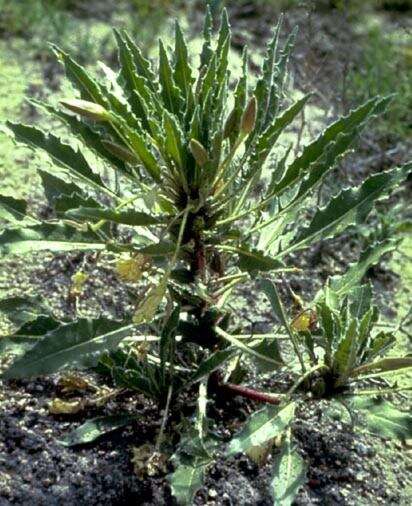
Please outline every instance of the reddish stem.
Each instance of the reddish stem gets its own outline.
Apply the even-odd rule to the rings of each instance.
[[[224,383],[219,386],[233,395],[237,395],[253,400],[253,401],[267,403],[277,405],[281,403],[281,398],[275,397],[271,394],[266,393],[262,392],[246,387],[239,385],[228,383]]]

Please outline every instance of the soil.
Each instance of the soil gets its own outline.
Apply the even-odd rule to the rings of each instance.
[[[155,476],[141,478],[134,471],[132,460],[133,448],[154,442],[160,426],[161,412],[151,401],[139,395],[124,394],[114,398],[100,408],[89,408],[73,416],[52,415],[47,404],[60,395],[58,374],[28,381],[0,382],[0,505],[68,505],[174,505],[167,477],[170,467]],[[294,505],[408,505],[412,499],[412,461],[409,449],[400,443],[386,440],[353,430],[347,420],[334,420],[321,414],[327,406],[321,403],[310,403],[301,407],[294,429],[295,443],[308,465],[308,484],[301,488]],[[112,268],[110,256],[98,258],[82,255],[38,255],[1,261],[1,284],[14,294],[33,292],[48,300],[59,317],[73,316],[74,307],[68,296],[72,275],[80,266],[90,275],[76,310],[84,315],[102,314],[114,318],[120,318],[131,311],[139,294],[137,288],[119,283]],[[302,28],[293,64],[297,87],[305,91],[316,88],[318,105],[324,109],[328,120],[349,107],[344,90],[344,77],[351,52],[356,56],[356,40],[347,21],[334,11],[313,16],[302,8],[289,12],[285,21],[291,26],[299,22]],[[226,408],[216,399],[211,399],[208,413],[222,439],[219,459],[209,468],[205,483],[195,496],[195,505],[272,505],[269,488],[276,447],[260,467],[243,454],[228,458],[224,456],[225,442],[239,429],[246,418],[258,405],[236,398]],[[308,301],[329,275],[343,269],[351,261],[355,260],[360,248],[349,235],[336,241],[329,241],[294,259],[295,265],[310,273],[303,282],[299,275],[288,277],[291,288]],[[359,152],[345,159],[339,168],[338,184],[354,184],[370,172],[382,170],[406,160],[409,143],[398,140],[394,148],[390,138],[377,137],[375,131],[364,135]],[[129,427],[114,432],[89,445],[71,448],[60,445],[59,440],[88,419],[119,412],[137,414],[136,421]],[[256,18],[254,11],[234,9],[235,42],[241,47],[244,43],[243,33],[251,33],[255,46],[270,32],[266,8]],[[262,298],[255,300],[248,288],[239,293],[239,318],[262,330],[268,327],[270,313]],[[381,295],[382,308],[395,287],[399,278],[385,265],[368,273]],[[258,388],[264,380],[266,389],[274,386],[270,379],[253,379],[251,384]],[[87,372],[86,377],[98,386],[103,384],[102,377]],[[166,446],[177,437],[171,423]],[[193,400],[187,398],[178,400],[190,410]],[[8,326],[3,322],[3,333],[7,332]],[[290,294],[284,285],[285,298]]]

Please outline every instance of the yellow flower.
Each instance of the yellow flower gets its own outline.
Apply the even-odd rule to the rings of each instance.
[[[141,277],[149,260],[144,255],[138,254],[135,256],[118,260],[116,267],[117,273],[122,280],[128,282],[137,282]]]

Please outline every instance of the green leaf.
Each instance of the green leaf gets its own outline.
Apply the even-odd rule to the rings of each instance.
[[[65,446],[74,446],[93,442],[103,435],[114,431],[130,424],[137,419],[137,415],[121,414],[95,418],[86,422],[67,435],[67,436],[59,442]]]
[[[235,355],[236,351],[233,347],[222,350],[219,350],[213,353],[207,358],[200,363],[196,371],[190,379],[188,380],[190,384],[195,383],[201,380],[216,370],[227,361]]]
[[[7,127],[14,133],[14,137],[17,142],[23,143],[33,148],[39,148],[47,152],[54,162],[84,182],[98,189],[110,192],[103,183],[99,175],[95,174],[80,151],[76,151],[70,146],[64,143],[57,137],[50,133],[46,135],[44,132],[34,127],[6,122]]]
[[[257,272],[269,272],[267,271],[282,269],[285,265],[280,261],[264,254],[256,249],[247,249],[246,247],[242,247],[237,249],[237,253],[239,257],[238,267],[242,270],[250,273]]]
[[[161,85],[164,104],[169,111],[176,114],[180,111],[183,102],[179,90],[174,81],[172,69],[165,49],[162,41],[159,39],[159,81]]]
[[[62,325],[48,333],[28,353],[11,364],[2,376],[6,379],[14,379],[51,374],[68,365],[83,367],[96,365],[99,354],[106,350],[115,348],[120,342],[132,332],[133,326],[103,318],[94,320],[90,319],[80,319],[68,324]]]
[[[412,162],[399,168],[377,174],[370,177],[363,182],[361,186],[355,189],[348,189],[344,190],[335,197],[334,196],[326,207],[317,211],[308,227],[301,230],[290,246],[283,251],[282,255],[305,247],[315,240],[322,238],[326,238],[333,234],[339,233],[350,225],[362,222],[370,212],[374,202],[384,196],[393,187],[401,182],[408,174],[412,168]]]
[[[189,58],[187,46],[178,22],[176,19],[175,28],[175,55],[174,78],[175,82],[180,89],[184,97],[186,97],[193,82],[190,65],[189,64]]]
[[[274,438],[282,433],[289,425],[293,419],[294,415],[295,405],[294,401],[284,406],[268,406],[250,416],[241,432],[230,442],[228,454],[233,455],[240,452],[247,452],[250,448],[264,445]]]
[[[79,200],[87,200],[85,199],[95,200],[83,194],[82,189],[72,182],[68,183],[60,177],[53,175],[48,172],[40,170],[38,172],[40,176],[45,194],[50,207],[55,208],[56,201],[64,196],[78,195]]]
[[[51,47],[58,59],[63,65],[65,69],[67,77],[71,82],[79,91],[82,99],[97,103],[103,106],[107,107],[107,101],[102,93],[100,85],[93,79],[83,67],[78,64],[66,53],[56,45],[51,44]]]
[[[178,504],[184,506],[189,506],[193,504],[193,498],[195,494],[203,484],[204,480],[206,465],[196,462],[192,465],[188,465],[180,464],[172,474],[168,478],[170,483],[173,496],[176,498]]]
[[[304,148],[302,153],[287,169],[283,177],[273,190],[279,194],[303,176],[304,171],[324,153],[326,147],[331,143],[335,141],[339,134],[350,132],[365,122],[367,118],[384,111],[392,97],[386,97],[382,99],[378,98],[373,98],[360,107],[352,111],[346,116],[341,118],[328,127],[316,140]]]
[[[292,445],[288,438],[284,443],[280,454],[276,456],[273,471],[273,478],[270,485],[271,492],[275,506],[291,506],[301,486],[305,484],[307,480],[306,474],[307,470],[307,466],[302,458]]]
[[[262,339],[260,343],[257,346],[253,346],[253,349],[258,353],[269,358],[273,359],[280,364],[284,363],[281,353],[278,340],[276,339]],[[269,363],[258,358],[255,357],[252,359],[255,364],[256,368],[259,373],[266,373],[278,369],[279,365],[275,366]]]
[[[16,199],[10,196],[0,195],[0,218],[10,222],[17,222],[22,220],[26,218],[27,204],[25,200],[20,199]]]
[[[284,130],[296,117],[302,110],[311,95],[308,94],[284,111],[261,135],[257,141],[255,158],[262,163],[269,155],[280,135]]]
[[[39,297],[29,297],[17,296],[0,300],[0,312],[5,313],[8,318],[16,325],[23,325],[34,320],[40,315],[48,315],[51,311],[50,307]]]
[[[330,281],[330,288],[338,297],[342,297],[359,284],[369,267],[377,263],[383,255],[394,250],[396,247],[396,242],[391,240],[386,240],[372,245],[361,253],[358,261],[350,265],[348,270],[343,275],[332,277]]]
[[[271,281],[267,279],[262,279],[259,284],[259,286],[268,298],[276,318],[286,329],[290,329],[289,323],[285,313],[284,308],[279,295],[276,285]]]
[[[101,133],[96,131],[73,115],[67,114],[48,104],[34,99],[30,99],[30,103],[45,110],[58,118],[68,126],[73,135],[80,139],[82,142],[98,156],[108,162],[123,173],[128,174],[127,168],[124,162],[115,156],[106,149],[102,141],[103,137]],[[111,135],[113,135],[117,138],[119,137],[114,130],[109,129]]]
[[[358,367],[351,372],[351,376],[354,377],[363,374],[373,372],[382,372],[393,371],[403,369],[407,369],[412,368],[412,357],[405,356],[407,357],[394,357],[384,358],[380,360],[370,363],[364,364]]]
[[[76,251],[99,250],[105,249],[105,245],[97,235],[90,232],[81,232],[74,228],[68,225],[59,223],[54,224],[48,223],[44,223],[30,227],[9,229],[0,234],[0,254],[23,254],[36,251],[48,250],[53,252],[64,251]]]
[[[363,397],[356,397],[351,402],[351,407],[361,411],[366,428],[370,432],[375,435],[390,439],[394,438],[399,439],[408,439],[412,437],[412,416],[408,413],[402,411],[383,399],[379,400]]]
[[[142,226],[155,225],[161,223],[158,218],[151,216],[146,213],[132,210],[118,211],[110,209],[96,208],[81,207],[79,208],[70,210],[64,214],[65,216],[71,219],[96,221],[103,220],[111,221],[120,224],[135,226]]]

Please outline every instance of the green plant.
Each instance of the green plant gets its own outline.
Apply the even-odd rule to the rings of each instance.
[[[10,223],[0,236],[0,253],[9,255],[38,251],[106,251],[130,257],[120,266],[124,277],[145,275],[150,285],[128,321],[79,318],[71,322],[58,320],[36,300],[18,299],[1,303],[12,320],[19,317],[19,328],[7,341],[6,346],[20,354],[2,376],[7,379],[51,373],[69,365],[79,367],[99,366],[112,375],[117,385],[133,389],[159,400],[166,408],[159,438],[161,442],[173,396],[200,382],[197,438],[183,438],[174,459],[186,466],[198,462],[192,484],[176,485],[187,474],[173,476],[174,490],[193,491],[203,470],[213,457],[206,415],[207,379],[229,359],[245,354],[276,369],[285,363],[272,352],[245,341],[246,336],[228,333],[232,318],[228,308],[229,296],[237,285],[261,273],[295,271],[285,263],[290,255],[366,219],[375,201],[397,186],[409,173],[411,164],[369,177],[359,188],[341,190],[323,209],[313,209],[313,193],[338,160],[351,146],[369,119],[385,110],[391,98],[374,98],[331,125],[290,162],[288,152],[274,163],[270,156],[278,138],[303,109],[309,95],[284,109],[284,86],[287,64],[295,36],[293,31],[282,50],[278,46],[280,22],[276,29],[256,84],[249,87],[248,53],[244,51],[242,75],[231,94],[229,69],[230,27],[224,10],[216,45],[212,39],[212,16],[207,13],[199,72],[191,60],[178,23],[172,56],[160,41],[158,69],[154,69],[127,33],[114,31],[119,50],[120,72],[105,83],[98,81],[61,49],[52,46],[73,85],[79,90],[80,98],[62,100],[58,108],[36,101],[32,102],[63,121],[82,146],[80,150],[35,127],[7,122],[8,132],[19,142],[48,153],[56,166],[52,174],[42,169],[40,174],[48,202],[55,216],[43,221],[27,212],[27,202],[9,197],[0,197],[1,218]],[[307,361],[299,337],[291,330],[279,301],[278,307],[304,376]],[[254,399],[272,402],[272,398],[232,384],[219,385],[214,386]],[[280,408],[285,417],[272,405],[271,415],[280,431],[289,426],[290,405]],[[132,240],[123,240],[111,224],[133,227]],[[137,343],[153,343],[139,357]],[[269,181],[262,176],[265,163],[271,167]],[[111,420],[109,424],[97,423],[110,428],[124,422]],[[302,226],[298,226],[306,216],[313,216]]]

